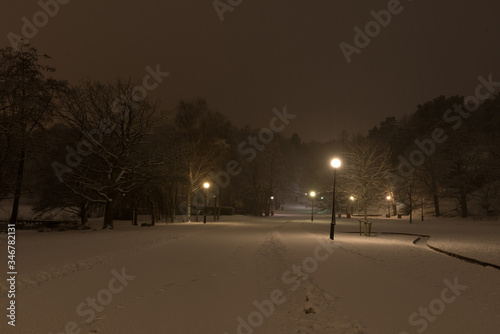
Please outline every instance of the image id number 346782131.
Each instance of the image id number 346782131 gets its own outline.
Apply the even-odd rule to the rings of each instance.
[[[7,238],[7,251],[8,255],[7,264],[8,269],[7,276],[7,280],[9,283],[8,297],[9,299],[9,307],[7,308],[7,312],[8,324],[15,327],[16,315],[16,299],[15,301],[16,293],[16,257],[15,259],[16,249],[15,247],[16,243],[16,230],[14,224],[8,224]]]

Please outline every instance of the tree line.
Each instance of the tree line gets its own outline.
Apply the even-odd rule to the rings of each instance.
[[[285,201],[297,201],[305,192],[314,189],[324,195],[318,206],[331,207],[332,175],[328,162],[334,155],[342,159],[336,199],[340,208],[352,207],[351,196],[356,197],[356,206],[366,215],[370,205],[381,203],[388,194],[392,195],[394,211],[398,202],[410,213],[420,206],[432,203],[436,217],[441,214],[440,203],[441,198],[456,198],[461,216],[467,217],[469,200],[480,197],[486,214],[496,214],[499,190],[499,96],[487,100],[456,130],[453,123],[443,124],[443,114],[457,103],[464,103],[462,96],[440,97],[418,106],[415,112],[399,120],[389,116],[365,135],[350,135],[344,132],[337,138],[325,143],[312,142],[304,143],[296,133],[288,137],[277,131],[262,142],[251,142],[256,138],[263,138],[262,130],[235,126],[221,113],[212,109],[204,99],[182,100],[171,110],[160,110],[158,101],[137,95],[135,88],[139,83],[131,79],[112,82],[83,81],[75,85],[50,77],[55,69],[47,65],[51,58],[39,54],[35,48],[26,45],[17,50],[6,48],[0,50],[0,200],[12,198],[11,223],[18,221],[20,196],[28,196],[34,200],[34,210],[40,214],[66,210],[79,215],[82,226],[88,226],[88,214],[95,211],[102,211],[104,228],[113,228],[113,219],[127,217],[136,225],[138,214],[148,212],[153,224],[160,219],[173,221],[175,216],[181,214],[188,220],[207,200],[212,207],[228,206],[240,213],[258,215],[267,214]],[[431,147],[426,138],[444,138],[433,132],[437,128],[446,130],[446,140]],[[203,189],[203,182],[210,182],[209,191]]]
[[[110,83],[83,81],[74,86],[54,79],[50,76],[54,69],[43,64],[51,60],[48,56],[40,55],[35,48],[24,46],[18,50],[10,48],[1,49],[0,87],[0,143],[1,147],[0,168],[0,199],[13,199],[11,223],[18,221],[18,209],[21,196],[28,196],[35,201],[34,210],[41,214],[66,210],[79,215],[83,226],[88,225],[88,214],[93,210],[101,210],[104,217],[103,228],[112,227],[114,219],[123,215],[130,217],[136,222],[138,213],[151,212],[153,225],[160,218],[173,220],[175,215],[182,214],[188,222],[204,200],[203,182],[210,182],[209,202],[231,206],[240,212],[259,214],[265,209],[271,194],[284,194],[289,191],[289,174],[282,168],[286,164],[293,165],[294,154],[284,154],[295,149],[293,142],[276,132],[270,142],[258,149],[252,160],[242,154],[242,144],[258,135],[258,131],[247,126],[242,129],[235,127],[222,113],[212,110],[204,99],[180,101],[173,110],[160,110],[158,101],[138,96],[134,88],[138,83],[132,80],[120,80]],[[231,161],[237,162],[239,174],[228,181],[226,176]]]

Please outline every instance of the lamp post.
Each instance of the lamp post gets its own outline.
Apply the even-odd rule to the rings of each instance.
[[[421,201],[421,221],[424,221],[424,201],[422,196]]]
[[[271,201],[270,205],[271,209],[271,216],[275,215],[274,214],[275,205],[274,204],[274,196],[272,196],[270,197]]]
[[[390,203],[391,199],[391,196],[388,195],[386,198],[388,202],[388,209],[387,218],[390,218],[390,207],[391,201]]]
[[[214,205],[213,209],[214,221],[215,223],[217,216],[217,195],[214,195]]]
[[[313,190],[311,193],[310,191],[311,201],[311,222],[313,222],[314,206],[314,198],[316,194]]]
[[[205,189],[205,202],[204,219],[204,225],[206,222],[207,210],[208,194],[208,189],[210,186],[211,185],[207,182],[206,181],[203,185],[203,186]]]
[[[331,165],[334,169],[333,186],[332,208],[332,216],[330,228],[330,239],[334,241],[334,230],[336,222],[335,213],[335,199],[336,179],[336,171],[341,165],[341,161],[337,158],[335,158],[331,160]]]
[[[355,198],[354,196],[350,196],[349,198],[351,202],[351,217],[353,214],[353,203],[355,199]]]

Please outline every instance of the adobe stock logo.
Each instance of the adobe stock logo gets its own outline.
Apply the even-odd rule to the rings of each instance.
[[[73,172],[73,168],[77,168],[86,156],[93,154],[101,145],[104,139],[104,135],[108,135],[112,134],[115,128],[119,126],[112,118],[103,118],[96,127],[88,131],[83,131],[83,139],[75,144],[76,149],[69,145],[65,147],[67,153],[65,157],[65,164],[55,160],[52,162],[51,166],[60,182],[64,181],[63,176],[64,174]],[[161,71],[158,63],[155,68],[148,66],[144,69],[149,73],[142,78],[142,83],[133,87],[131,93],[130,103],[134,103],[146,99],[149,91],[156,89],[170,73]],[[123,104],[129,103],[124,95],[112,101],[112,113],[121,114],[119,121],[123,122],[126,117],[129,110],[123,107]]]
[[[18,50],[19,46],[24,42],[35,37],[39,33],[39,28],[43,28],[49,23],[50,19],[55,17],[59,13],[60,9],[60,5],[64,5],[68,4],[71,0],[39,0],[38,4],[42,10],[38,11],[34,13],[30,21],[25,15],[20,19],[23,23],[21,30],[22,36],[16,34],[10,31],[7,35],[9,41],[14,49]]]
[[[353,29],[356,33],[354,36],[352,45],[343,41],[339,46],[348,64],[352,62],[351,58],[353,54],[358,54],[371,43],[371,39],[376,37],[381,33],[382,29],[387,27],[391,23],[393,14],[394,15],[400,14],[404,9],[399,0],[389,0],[387,4],[387,9],[383,9],[377,12],[371,9],[370,13],[374,20],[367,22],[364,27],[364,31],[356,25]]]
[[[279,133],[283,131],[298,114],[292,114],[287,112],[287,106],[283,106],[282,112],[276,108],[271,109],[274,116],[270,119],[268,127],[260,129],[257,135],[249,135],[246,140],[240,142],[237,148],[239,154],[249,163],[253,161],[257,157],[258,153],[264,150],[266,146],[274,141],[275,133]],[[233,159],[227,162],[225,168],[209,175],[213,182],[210,188],[213,194],[218,195],[221,189],[226,188],[230,183],[232,178],[237,176],[244,170],[239,161]],[[196,206],[203,206],[205,202],[205,196],[204,192],[197,192],[193,197],[192,204]],[[180,204],[178,208],[188,221],[190,219],[187,215],[186,207]]]
[[[97,313],[103,311],[107,305],[111,304],[115,296],[120,293],[134,280],[136,276],[128,275],[124,266],[120,271],[113,269],[111,272],[112,276],[105,288],[99,290],[95,295],[95,297],[87,297],[84,303],[83,301],[77,306],[76,310],[77,316],[86,317],[83,323],[92,323],[96,318]],[[64,331],[55,334],[84,334],[81,327],[76,321],[68,321],[64,326]],[[52,334],[52,332],[48,333]]]
[[[399,164],[396,174],[388,172],[384,175],[389,184],[395,185],[400,182],[404,182],[405,178],[409,177],[415,172],[416,168],[424,164],[427,158],[433,155],[436,151],[439,145],[447,141],[449,137],[443,128],[437,127],[431,131],[429,135],[421,139],[417,138],[413,143],[418,147],[411,151],[406,158],[401,155],[398,156]],[[442,118],[443,122],[451,124],[451,129],[456,130],[460,128],[464,120],[470,117],[479,107],[481,103],[494,96],[500,88],[500,81],[494,81],[491,72],[487,77],[481,76],[476,77],[480,83],[476,86],[474,95],[466,96],[462,105],[454,104],[453,108],[447,109],[444,113]]]
[[[212,4],[221,22],[224,21],[224,13],[228,11],[233,12],[235,8],[236,7],[240,5],[243,1],[244,0],[224,0],[226,1],[220,0],[214,0]]]
[[[447,305],[455,302],[456,300],[468,286],[458,284],[458,278],[454,278],[453,283],[446,279],[443,282],[445,286],[442,290],[439,297],[429,302],[428,307],[419,307],[418,312],[415,312],[410,315],[408,320],[410,325],[414,327],[418,327],[417,332],[422,333],[428,328],[429,324],[435,321],[439,315],[443,314]],[[408,331],[402,331],[398,334],[410,334]]]
[[[304,258],[300,265],[293,264],[291,269],[285,271],[281,277],[282,282],[286,284],[291,284],[289,292],[278,289],[270,291],[269,298],[261,301],[253,300],[254,310],[245,317],[238,316],[236,320],[237,324],[235,334],[253,334],[257,328],[263,325],[266,319],[272,316],[276,310],[278,306],[286,302],[293,292],[299,288],[303,281],[307,280],[319,267],[319,264],[327,260],[333,253],[335,248],[339,248],[339,245],[321,238],[317,238],[318,245],[314,249],[312,256]],[[229,334],[227,331],[223,334]]]

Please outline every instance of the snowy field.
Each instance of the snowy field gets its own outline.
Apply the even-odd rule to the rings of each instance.
[[[160,224],[154,227],[134,227],[128,222],[115,222],[115,230],[99,230],[101,220],[90,222],[97,230],[55,232],[17,231],[17,247],[16,327],[7,325],[8,289],[5,268],[0,284],[3,315],[0,333],[47,333],[58,334],[117,333],[212,333],[216,334],[285,333],[498,333],[500,326],[500,270],[467,262],[431,250],[426,243],[446,251],[500,266],[500,222],[427,217],[410,225],[406,219],[373,219],[372,237],[360,236],[357,219],[338,219],[334,242],[329,240],[329,216],[316,216],[314,222],[310,222],[310,210],[278,211],[276,216],[262,218],[241,216],[221,217],[221,222],[195,223]],[[1,257],[7,266],[7,250],[5,232],[0,239]],[[420,234],[429,236],[414,243]]]

